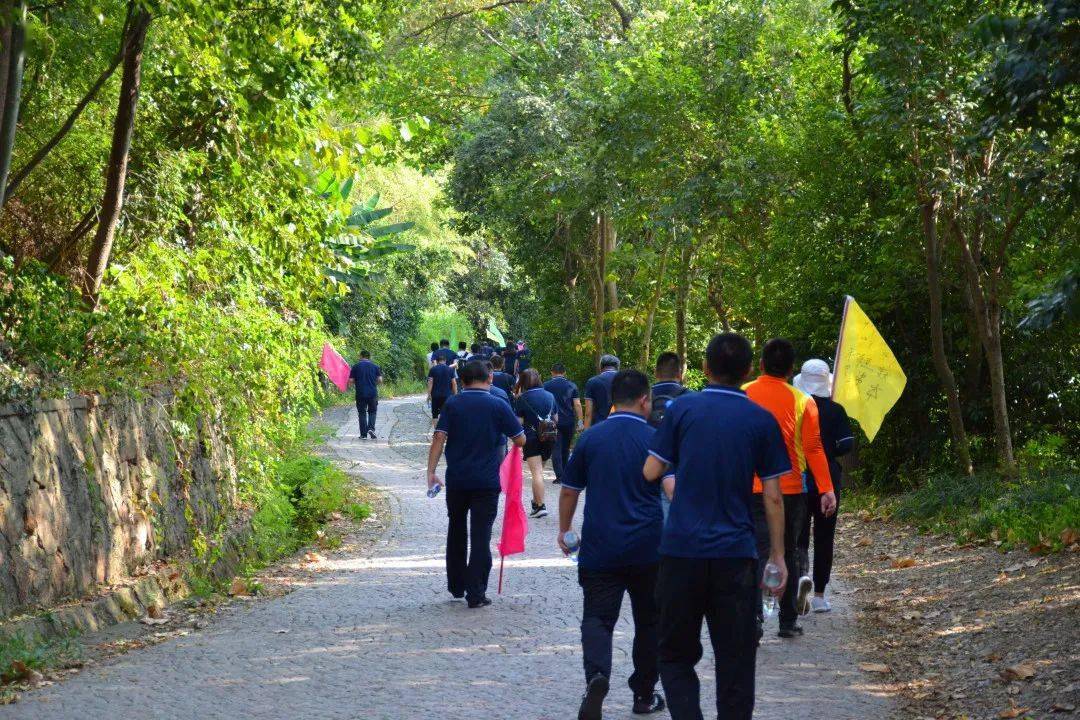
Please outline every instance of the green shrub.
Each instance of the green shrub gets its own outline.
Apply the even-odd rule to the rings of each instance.
[[[368,503],[361,503],[351,502],[344,505],[343,512],[347,515],[354,521],[359,522],[369,518],[372,512],[372,506]]]
[[[7,635],[0,635],[0,683],[16,682],[25,679],[29,670],[40,671],[72,661],[78,656],[78,649],[74,642],[72,636],[46,641],[35,638],[29,638],[20,632]]]

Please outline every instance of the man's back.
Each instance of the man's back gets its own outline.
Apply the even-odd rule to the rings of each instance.
[[[662,522],[659,485],[645,481],[642,471],[655,432],[640,416],[623,412],[611,413],[605,422],[589,429],[581,436],[566,468],[562,482],[566,488],[586,491],[579,565],[586,569],[601,569],[657,562]]]
[[[432,381],[431,395],[437,397],[446,397],[452,395],[452,381],[455,375],[454,370],[443,363],[438,363],[430,368],[428,376]]]
[[[514,383],[514,378],[510,375],[501,371],[495,371],[493,374],[492,384],[509,394],[512,390]]]
[[[576,416],[573,404],[574,399],[579,397],[577,385],[563,376],[556,376],[544,383],[543,387],[555,397],[560,425],[568,425],[573,423]]]
[[[750,506],[755,473],[764,478],[775,477],[790,470],[790,463],[777,423],[768,412],[754,403],[741,390],[723,386],[709,386],[699,393],[687,393],[672,401],[654,439],[651,453],[673,467],[676,479],[675,491],[661,546],[661,554],[688,558],[756,558],[754,527]]]
[[[354,380],[356,393],[356,397],[361,398],[378,397],[378,379],[381,375],[381,370],[377,364],[366,358],[361,360],[351,368],[350,377]]]
[[[794,387],[781,378],[764,374],[743,387],[750,399],[771,413],[779,425],[791,463],[792,470],[780,478],[781,492],[785,494],[798,494],[803,492],[802,471],[806,469],[808,454],[813,453],[814,464],[818,466],[815,476],[829,475],[827,461],[822,451],[816,404],[811,396]],[[761,492],[760,482],[755,481],[755,492]],[[826,484],[831,491],[831,479]]]
[[[448,489],[474,490],[499,488],[498,470],[501,460],[500,450],[507,437],[514,437],[522,433],[523,429],[508,404],[485,389],[466,388],[463,392],[448,399],[439,417],[435,430],[447,434],[445,450],[446,462],[446,484]]]
[[[604,371],[588,380],[585,387],[585,399],[592,401],[592,408],[591,423],[598,423],[607,418],[611,408],[611,385],[617,371],[610,369]]]

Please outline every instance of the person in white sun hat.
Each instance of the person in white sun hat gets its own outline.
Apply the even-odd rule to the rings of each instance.
[[[793,380],[793,385],[813,397],[818,409],[821,440],[829,466],[838,507],[840,502],[842,469],[838,462],[839,457],[851,451],[854,440],[847,413],[842,406],[831,399],[833,377],[828,364],[822,359],[810,359],[803,363],[801,371]],[[797,542],[798,550],[808,559],[811,532],[814,539],[813,574],[814,594],[809,607],[815,612],[822,613],[832,610],[824,593],[831,574],[837,514],[826,517],[821,511],[818,491],[811,472],[807,470],[806,477],[808,509]]]

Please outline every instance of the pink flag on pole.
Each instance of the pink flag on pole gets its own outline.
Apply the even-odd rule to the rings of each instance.
[[[500,481],[502,491],[505,495],[504,515],[501,535],[498,546],[500,556],[500,567],[498,593],[501,594],[504,562],[507,555],[517,554],[525,551],[525,540],[528,530],[527,516],[521,499],[523,482],[522,457],[521,448],[514,446],[509,454],[505,457],[500,469]]]
[[[324,343],[320,365],[321,369],[325,371],[330,380],[343,392],[347,389],[351,369],[347,362],[336,351],[329,343]]]

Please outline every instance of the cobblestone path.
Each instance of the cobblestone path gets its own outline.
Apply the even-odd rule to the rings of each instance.
[[[281,598],[248,604],[226,615],[204,631],[132,653],[61,683],[27,694],[15,705],[0,708],[0,718],[107,718],[114,720],[161,718],[432,720],[573,720],[583,683],[578,633],[581,597],[572,563],[556,552],[554,515],[531,523],[528,553],[508,560],[504,590],[490,608],[472,611],[446,594],[443,567],[445,505],[426,497],[422,477],[430,429],[421,404],[413,398],[381,402],[377,443],[356,440],[355,411],[330,414],[340,426],[329,446],[340,463],[391,493],[394,519],[370,556],[334,560],[316,583]],[[805,637],[782,645],[771,627],[759,655],[757,719],[840,720],[886,717],[891,706],[866,683],[848,646],[853,618],[841,594],[831,615],[807,617]],[[630,718],[628,600],[617,631],[612,689],[605,707],[607,718]],[[706,717],[712,717],[711,652],[700,663]],[[549,507],[554,507],[557,488],[549,487]]]

